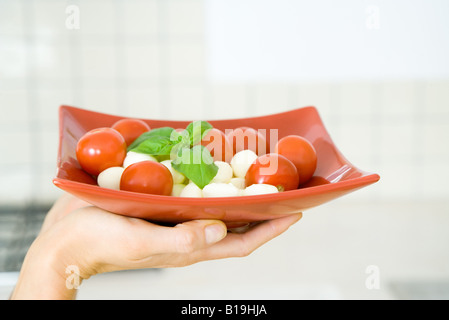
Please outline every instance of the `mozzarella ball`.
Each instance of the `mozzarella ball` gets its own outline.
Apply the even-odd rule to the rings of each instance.
[[[123,163],[123,167],[125,168],[132,164],[142,161],[148,160],[157,162],[157,159],[150,155],[146,154],[129,151],[126,156]]]
[[[254,151],[250,150],[243,150],[238,152],[237,152],[232,159],[230,163],[235,177],[244,178],[248,170],[252,163],[256,160],[258,156],[257,155]]]
[[[181,194],[181,193],[186,186],[187,185],[181,184],[174,184],[172,188],[172,191],[171,196],[179,197]]]
[[[100,187],[118,190],[120,190],[120,182],[122,174],[125,168],[121,167],[111,167],[106,169],[99,174],[97,178],[97,182]]]
[[[236,188],[233,184],[229,183],[210,183],[203,188],[203,197],[227,197],[238,196],[239,194],[239,189]]]
[[[168,168],[172,175],[174,184],[182,184],[185,180],[185,176],[172,167],[172,160],[165,160],[160,163],[162,164]]]
[[[279,191],[275,186],[267,184],[253,184],[253,185],[246,187],[241,193],[242,196],[257,195],[267,194],[274,193],[278,193]]]
[[[187,184],[182,190],[179,196],[182,197],[202,197],[202,191],[195,183],[191,182],[192,183]]]
[[[243,190],[244,188],[245,190],[245,178],[235,178],[237,177],[230,179],[230,183],[232,184],[239,189]]]
[[[231,166],[226,162],[220,161],[216,161],[214,162],[218,167],[218,171],[216,175],[212,180],[211,183],[229,183],[233,176],[233,170]]]

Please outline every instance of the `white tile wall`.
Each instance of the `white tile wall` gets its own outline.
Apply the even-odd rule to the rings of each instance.
[[[378,172],[381,176],[380,183],[351,195],[350,199],[380,198],[385,199],[435,199],[447,196],[449,123],[449,78],[421,81],[384,81],[292,83],[217,83],[208,78],[207,65],[208,53],[205,32],[204,0],[123,0],[109,1],[93,0],[63,1],[57,0],[23,1],[1,0],[0,5],[0,106],[3,116],[0,120],[0,170],[1,180],[0,204],[51,201],[60,193],[51,183],[56,160],[58,127],[57,111],[60,104],[71,104],[99,111],[146,118],[199,119],[233,118],[274,113],[309,105],[316,105],[331,135],[339,148],[356,165],[368,171]],[[74,4],[80,8],[80,30],[70,30],[65,27],[66,7]]]
[[[244,117],[248,115],[247,111],[249,91],[247,86],[236,84],[216,84],[208,86],[208,107],[204,110],[206,119],[216,119],[220,118],[227,119]]]
[[[130,0],[126,1],[126,5],[122,6],[122,15],[123,30],[121,30],[127,37],[143,36],[150,36],[157,37],[159,34],[160,15],[159,8],[159,0],[149,0],[145,1],[139,0]]]
[[[176,81],[183,81],[187,82],[190,80],[194,79],[198,81],[204,79],[205,73],[204,64],[205,58],[204,45],[201,43],[195,43],[196,41],[192,43],[177,42],[169,43],[167,46],[167,58],[168,68],[166,76],[168,79]]]
[[[263,115],[273,113],[274,108],[278,112],[280,112],[293,109],[297,107],[296,95],[295,93],[297,88],[295,87],[293,88],[289,85],[274,83],[269,84],[261,84],[253,86],[251,91],[252,97],[252,102],[254,106],[251,111],[252,114],[257,115]]]
[[[148,80],[157,81],[161,75],[160,68],[160,54],[158,50],[158,45],[154,43],[138,43],[127,45],[124,49],[124,59],[123,63],[125,67],[124,73],[126,78],[136,79],[137,81],[144,80]]]
[[[167,14],[166,31],[169,36],[200,36],[204,34],[204,0],[185,0],[179,1],[173,0],[175,1],[168,1],[166,5]]]
[[[159,86],[155,85],[147,84],[145,88],[130,86],[126,93],[126,102],[127,115],[131,117],[147,118],[154,119],[163,119],[164,115],[162,109],[160,108],[161,104],[161,90]]]

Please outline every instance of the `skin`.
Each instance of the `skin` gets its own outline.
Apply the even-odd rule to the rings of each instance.
[[[75,299],[77,291],[76,282],[66,282],[74,276],[68,266],[75,266],[79,272],[79,284],[96,274],[113,271],[134,269],[180,267],[208,260],[247,256],[259,247],[282,233],[302,217],[301,213],[256,224],[235,232],[229,232],[223,222],[216,220],[194,220],[179,224],[173,227],[162,226],[139,219],[117,215],[92,206],[68,194],[64,194],[61,198],[57,200],[47,215],[39,234],[31,246],[24,260],[17,284],[10,299]]]

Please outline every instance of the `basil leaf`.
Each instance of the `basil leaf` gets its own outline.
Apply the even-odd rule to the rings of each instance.
[[[173,147],[177,142],[170,139],[164,136],[154,136],[143,141],[136,147],[130,150],[134,152],[149,154],[152,155],[166,155],[164,156],[170,155],[171,151]]]
[[[142,134],[132,143],[128,146],[127,151],[129,151],[135,148],[139,145],[144,141],[151,138],[158,137],[164,137],[171,138],[172,134],[172,132],[176,132],[173,128],[169,127],[162,127],[160,128],[156,128]]]
[[[189,133],[190,137],[190,142],[191,146],[193,146],[199,143],[207,132],[209,130],[213,128],[211,124],[206,121],[193,121],[186,127],[186,131]]]
[[[178,153],[178,157],[172,161],[172,167],[184,175],[202,189],[215,177],[218,171],[218,166],[216,166],[212,157],[208,149],[201,145],[197,145],[190,148],[182,148]]]

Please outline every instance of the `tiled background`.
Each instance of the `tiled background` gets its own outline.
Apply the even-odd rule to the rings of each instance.
[[[397,213],[394,225],[379,223],[375,232],[394,238],[396,228],[404,228],[408,210],[418,201],[421,208],[430,208],[427,218],[435,214],[427,233],[434,236],[431,249],[424,254],[446,261],[435,270],[432,260],[422,259],[421,274],[427,275],[438,269],[439,275],[449,276],[447,268],[447,245],[439,240],[447,238],[440,223],[446,220],[447,206],[440,205],[432,212],[432,203],[444,204],[449,193],[447,186],[449,178],[449,79],[425,79],[301,82],[270,82],[222,83],[210,77],[207,62],[208,45],[207,38],[205,0],[117,0],[111,1],[89,0],[0,0],[0,188],[0,207],[13,207],[45,205],[51,203],[61,192],[50,182],[54,175],[58,140],[58,107],[63,103],[97,111],[134,117],[168,119],[210,119],[243,117],[275,113],[309,105],[317,107],[331,136],[346,157],[363,169],[381,174],[379,183],[345,197],[344,203],[382,203],[384,220]],[[75,4],[80,10],[80,29],[66,28],[67,7]],[[411,260],[417,253],[402,243],[395,246],[385,238],[381,244],[408,253]],[[339,226],[355,232],[351,216],[340,215]],[[384,257],[391,265],[409,268],[394,260],[395,253]],[[338,233],[333,224],[327,227],[328,234]],[[376,215],[373,205],[364,212]],[[324,224],[329,222],[323,212],[319,212]],[[415,213],[415,222],[425,217]],[[381,256],[386,251],[377,247]],[[323,224],[317,224],[315,231],[320,229]],[[367,224],[366,233],[373,229]],[[395,203],[395,207],[388,207],[388,203]],[[407,269],[412,277],[414,269]],[[432,231],[439,230],[441,237]],[[376,240],[371,245],[380,245]]]
[[[415,198],[432,199],[447,196],[445,182],[449,177],[447,166],[449,151],[445,142],[449,139],[449,79],[420,80],[289,83],[226,83],[216,82],[208,76],[204,0],[61,1],[51,0],[29,1],[15,1],[1,0],[0,5],[0,105],[3,115],[0,120],[1,179],[0,204],[21,204],[25,202],[51,202],[59,193],[51,183],[55,168],[58,135],[57,111],[60,104],[67,104],[109,113],[146,118],[207,119],[240,117],[273,113],[313,104],[318,108],[331,135],[343,153],[359,167],[379,173],[382,178],[380,185],[354,195],[353,198],[367,197],[390,198]],[[80,29],[66,28],[67,7],[76,4],[80,10]]]

